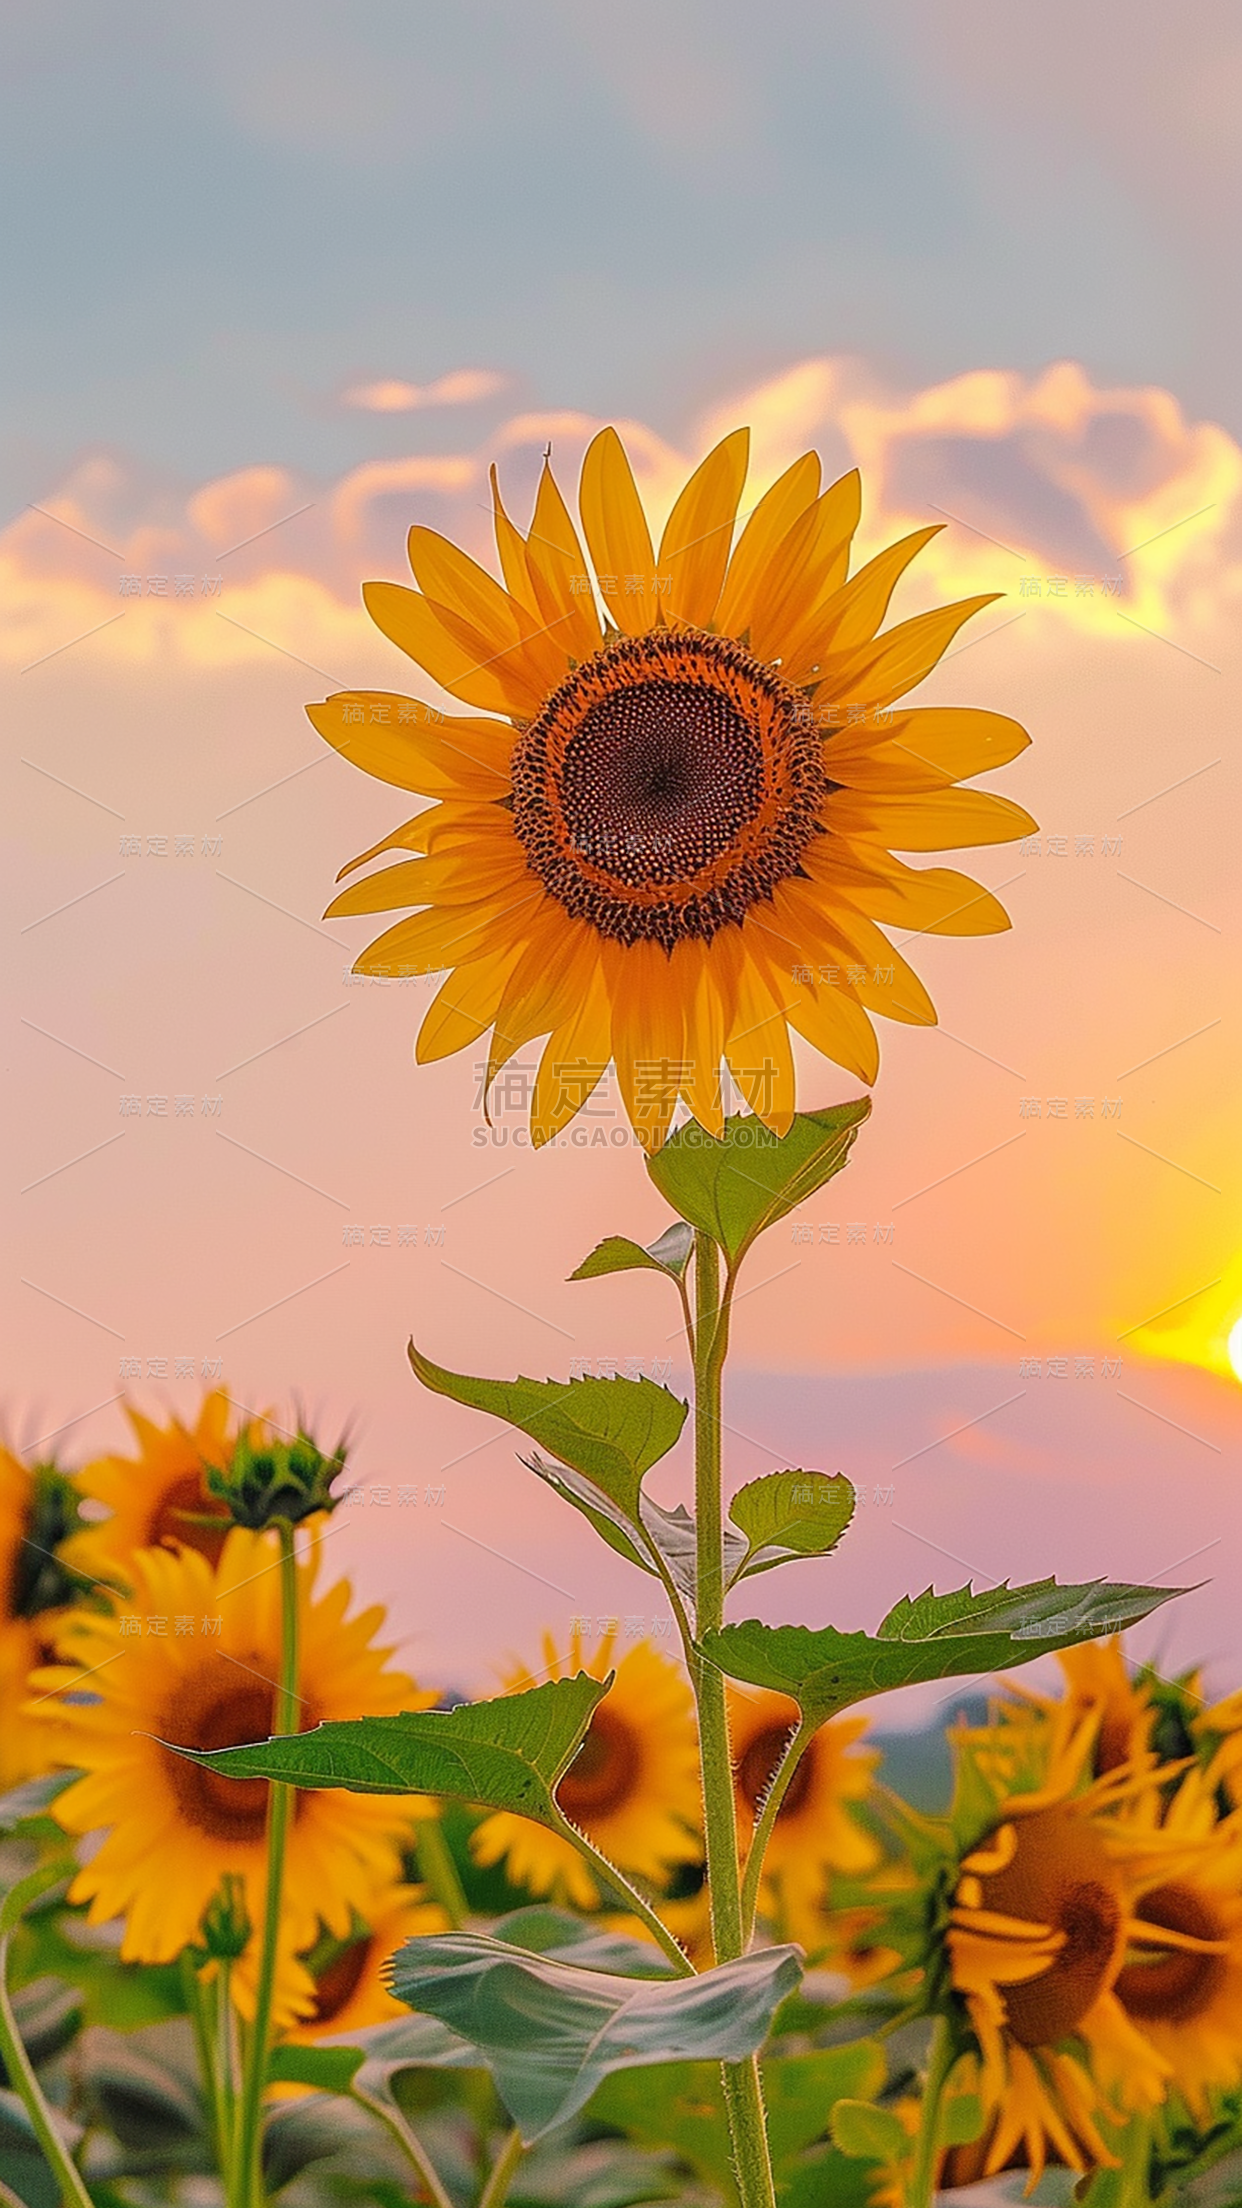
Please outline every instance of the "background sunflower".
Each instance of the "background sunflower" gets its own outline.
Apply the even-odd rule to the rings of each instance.
[[[128,1563],[133,1550],[174,1541],[196,1549],[213,1563],[220,1557],[231,1522],[227,1506],[205,1486],[205,1466],[224,1467],[238,1438],[227,1393],[218,1389],[205,1397],[192,1430],[175,1418],[160,1427],[128,1403],[125,1409],[139,1446],[136,1458],[112,1453],[90,1461],[76,1477],[82,1500],[109,1513],[97,1523],[82,1526],[65,1545],[65,1561],[82,1574],[125,1587],[129,1584]]]

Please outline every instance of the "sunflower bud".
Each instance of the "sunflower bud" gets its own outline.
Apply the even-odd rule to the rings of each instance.
[[[205,1910],[201,1922],[201,1944],[212,1961],[235,1961],[241,1957],[250,1941],[252,1928],[246,1906],[244,1881],[236,1873],[225,1873],[220,1886]]]
[[[295,1524],[318,1512],[329,1512],[335,1507],[330,1487],[345,1465],[344,1443],[328,1458],[303,1430],[292,1442],[274,1441],[255,1444],[247,1432],[241,1435],[226,1467],[206,1466],[205,1477],[208,1490],[226,1504],[235,1523],[253,1530],[262,1530],[280,1520]]]

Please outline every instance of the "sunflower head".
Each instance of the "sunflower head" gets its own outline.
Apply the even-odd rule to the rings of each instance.
[[[424,908],[387,929],[356,963],[368,973],[450,971],[419,1032],[419,1059],[441,1057],[494,1030],[486,1085],[519,1048],[546,1035],[532,1109],[533,1140],[553,1139],[614,1063],[632,1128],[648,1149],[662,1143],[679,1100],[716,1135],[724,1116],[723,1067],[743,1100],[779,1134],[795,1111],[791,1030],[862,1080],[874,1079],[879,1055],[869,1013],[925,1024],[936,1019],[929,997],[877,923],[971,935],[1008,927],[1007,915],[986,889],[947,868],[913,869],[893,854],[1009,840],[1035,825],[1017,805],[955,785],[1013,758],[1029,739],[1013,720],[964,708],[897,709],[988,595],[926,612],[880,632],[896,582],[936,529],[920,528],[849,575],[862,491],[856,472],[821,491],[819,459],[807,453],[762,494],[734,537],[747,466],[748,432],[727,436],[689,477],[656,547],[623,444],[608,428],[586,450],[577,500],[587,550],[547,465],[525,536],[506,515],[492,474],[501,583],[435,531],[412,528],[408,551],[418,590],[374,582],[363,593],[378,627],[472,715],[457,717],[395,692],[342,692],[307,710],[321,735],[365,771],[436,800],[342,871],[392,852],[413,853],[346,889],[329,908],[331,916]]]
[[[329,1512],[335,1507],[330,1487],[345,1465],[345,1448],[342,1442],[330,1457],[323,1454],[308,1434],[300,1430],[291,1441],[275,1439],[256,1442],[247,1431],[240,1434],[227,1464],[205,1466],[205,1482],[210,1496],[225,1504],[234,1523],[259,1532],[281,1519],[294,1525],[319,1512]]]
[[[138,1444],[136,1458],[113,1453],[90,1461],[75,1477],[82,1503],[94,1520],[70,1535],[62,1553],[67,1565],[82,1576],[125,1589],[130,1583],[132,1553],[145,1547],[181,1545],[195,1550],[214,1564],[218,1561],[233,1521],[228,1509],[207,1484],[208,1471],[226,1468],[239,1441],[227,1394],[218,1389],[205,1396],[192,1429],[173,1417],[162,1427],[128,1404],[125,1410]]]

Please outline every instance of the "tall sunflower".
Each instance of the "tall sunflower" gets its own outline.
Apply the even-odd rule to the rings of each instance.
[[[220,1778],[174,1755],[160,1741],[212,1749],[266,1738],[271,1734],[280,1658],[279,1584],[273,1535],[230,1532],[215,1566],[193,1548],[136,1550],[127,1563],[134,1608],[68,1614],[57,1638],[61,1664],[35,1672],[30,1685],[59,1715],[72,1759],[85,1774],[58,1797],[52,1812],[69,1832],[105,1834],[71,1887],[71,1900],[88,1902],[91,1923],[125,1918],[121,1955],[125,1960],[169,1961],[192,1941],[225,1872],[238,1875],[251,1925],[261,1924],[266,1860],[267,1782]],[[283,1889],[283,1929],[290,1952],[312,1946],[322,1926],[343,1941],[380,1882],[398,1877],[400,1844],[416,1804],[331,1790],[299,1792],[289,1830]],[[300,1650],[298,1688],[302,1729],[326,1720],[425,1708],[435,1700],[388,1664],[389,1650],[372,1645],[385,1615],[378,1605],[349,1618],[352,1590],[344,1579],[316,1593],[317,1545],[312,1542],[298,1564]]]
[[[674,1866],[700,1857],[697,1739],[691,1691],[679,1666],[642,1641],[621,1656],[609,1694],[595,1710],[583,1743],[555,1792],[563,1813],[611,1860],[660,1887]],[[508,1811],[486,1817],[471,1837],[472,1852],[482,1866],[504,1861],[509,1878],[534,1893],[558,1895],[584,1909],[596,1908],[601,1898],[595,1881],[570,1841]],[[614,1636],[604,1635],[588,1663],[575,1630],[565,1668],[552,1636],[544,1636],[544,1679],[584,1671],[599,1679],[610,1669]],[[506,1676],[506,1692],[522,1692],[537,1682],[523,1664]]]
[[[924,1025],[936,1019],[928,993],[876,923],[946,934],[989,934],[1010,924],[996,898],[947,868],[913,869],[891,854],[1010,841],[1035,825],[1018,805],[956,784],[1012,760],[1030,739],[1013,719],[976,709],[895,707],[933,668],[963,623],[995,593],[925,612],[878,633],[898,578],[936,529],[919,528],[846,578],[862,497],[857,471],[821,491],[819,458],[806,453],[756,503],[734,545],[750,432],[735,430],[691,474],[655,548],[629,462],[615,429],[603,429],[586,449],[577,500],[590,560],[547,464],[525,537],[505,513],[493,470],[495,533],[504,586],[448,540],[424,526],[409,530],[408,553],[419,591],[377,581],[363,591],[378,628],[472,714],[449,718],[406,695],[345,691],[307,709],[319,734],[367,773],[436,801],[341,871],[391,852],[412,853],[345,890],[328,909],[331,917],[424,907],[385,930],[355,963],[362,973],[449,972],[421,1025],[420,1062],[453,1053],[493,1029],[487,1081],[525,1044],[546,1035],[531,1106],[532,1141],[545,1144],[569,1122],[613,1060],[631,1125],[649,1149],[663,1142],[679,1095],[704,1127],[720,1133],[722,1060],[746,1102],[778,1134],[788,1130],[796,1098],[790,1029],[864,1081],[875,1079],[879,1051],[869,1012]]]
[[[138,1443],[138,1457],[109,1454],[89,1462],[77,1476],[82,1500],[107,1510],[107,1517],[76,1532],[65,1546],[65,1560],[85,1576],[127,1587],[131,1555],[137,1549],[176,1542],[196,1549],[214,1564],[220,1557],[231,1522],[227,1506],[209,1492],[204,1479],[206,1466],[224,1467],[237,1439],[227,1393],[219,1389],[206,1395],[192,1430],[174,1417],[161,1427],[128,1404],[124,1407]]]
[[[805,1751],[777,1813],[764,1860],[761,1908],[777,1927],[780,1937],[798,1940],[812,1952],[834,1943],[834,1927],[822,1904],[829,1871],[859,1874],[878,1864],[880,1850],[850,1809],[867,1796],[880,1753],[855,1747],[866,1728],[866,1719],[844,1718],[821,1725]],[[795,1705],[780,1694],[756,1689],[730,1689],[729,1710],[739,1842],[744,1852],[750,1842],[768,1787],[799,1716]]]

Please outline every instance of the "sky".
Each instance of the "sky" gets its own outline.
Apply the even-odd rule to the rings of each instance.
[[[669,1292],[641,1276],[571,1285],[565,1276],[604,1232],[656,1235],[667,1220],[610,1094],[577,1141],[535,1158],[522,1144],[522,1069],[484,1126],[474,1053],[419,1070],[410,1050],[428,985],[351,981],[366,921],[321,921],[338,867],[400,818],[400,800],[319,746],[302,707],[344,685],[427,689],[367,620],[360,582],[402,575],[409,523],[431,524],[489,561],[488,464],[524,523],[544,445],[569,496],[588,437],[615,421],[656,519],[718,435],[752,425],[751,500],[802,449],[864,474],[862,555],[929,519],[946,524],[901,590],[898,616],[953,596],[999,591],[920,694],[1014,714],[1033,747],[991,784],[1035,814],[1039,840],[966,855],[1012,913],[1012,934],[904,946],[939,1006],[938,1030],[885,1029],[873,1113],[844,1176],[758,1249],[737,1316],[729,1481],[792,1462],[848,1471],[869,1499],[837,1559],[761,1581],[761,1613],[869,1626],[907,1588],[1045,1573],[1200,1581],[1134,1644],[1242,1677],[1242,1632],[1231,1590],[1242,1400],[1223,1345],[1242,1308],[1236,973],[1242,427],[1237,286],[1221,280],[1238,224],[1242,26],[1225,7],[1002,10],[970,4],[596,9],[565,5],[300,6],[254,11],[11,5],[1,28],[7,202],[0,577],[6,919],[15,947],[7,1043],[6,1433],[79,1462],[124,1436],[122,1397],[189,1416],[214,1364],[240,1403],[352,1431],[359,1501],[332,1533],[361,1590],[386,1600],[421,1678],[476,1689],[580,1613],[656,1617],[651,1596],[522,1470],[503,1431],[418,1391],[404,1358],[410,1332],[440,1362],[499,1374],[626,1366],[687,1384]],[[805,1052],[801,1101],[839,1102],[858,1084]],[[686,1492],[679,1456],[652,1477],[665,1502]]]

